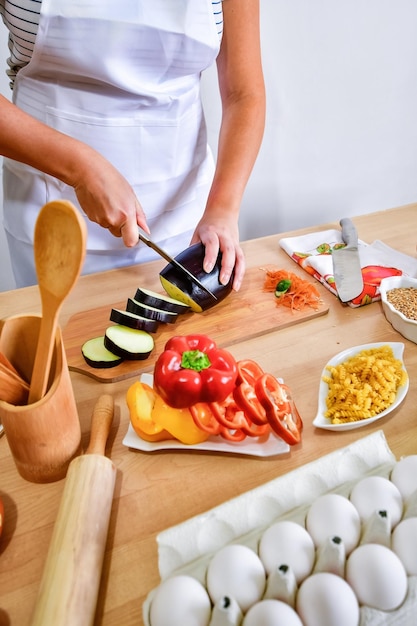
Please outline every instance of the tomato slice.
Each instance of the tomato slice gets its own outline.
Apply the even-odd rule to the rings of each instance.
[[[265,374],[258,379],[255,385],[256,394],[264,408],[270,425],[277,435],[290,445],[295,445],[301,441],[302,420],[295,408],[294,402],[287,395],[287,387],[280,384],[278,380],[270,374]]]

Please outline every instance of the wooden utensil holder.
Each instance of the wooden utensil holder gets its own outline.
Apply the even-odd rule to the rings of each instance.
[[[43,398],[35,403],[18,406],[0,400],[0,416],[18,472],[25,479],[32,482],[41,483],[53,482],[64,478],[70,461],[81,452],[81,430],[60,329],[58,327],[47,391]],[[41,317],[36,315],[10,317],[0,322],[0,351],[5,354],[21,375],[30,383],[39,332]]]

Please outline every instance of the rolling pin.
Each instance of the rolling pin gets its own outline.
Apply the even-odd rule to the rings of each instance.
[[[110,517],[116,476],[116,469],[111,460],[104,456],[106,442],[113,419],[114,405],[112,395],[101,395],[95,405],[92,418],[90,442],[85,454],[77,457],[71,461],[68,469],[61,501],[53,531],[32,620],[32,626],[85,626],[93,624],[94,620]]]

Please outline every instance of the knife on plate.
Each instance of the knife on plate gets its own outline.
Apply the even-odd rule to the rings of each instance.
[[[186,268],[174,258],[171,256],[163,249],[145,235],[139,230],[139,239],[145,244],[156,252],[163,258],[178,269],[178,271],[187,276],[187,278],[208,294],[211,298],[217,301],[217,297],[193,274]]]
[[[348,302],[358,296],[363,291],[363,279],[358,248],[358,236],[355,226],[349,218],[344,218],[339,221],[342,229],[342,239],[346,245],[332,251],[333,268],[334,278],[339,298],[343,302]]]

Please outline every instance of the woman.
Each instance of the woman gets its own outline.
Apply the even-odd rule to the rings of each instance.
[[[259,42],[259,0],[120,0],[116,3],[109,0],[12,0],[0,0],[0,10],[10,33],[9,73],[13,89],[13,103],[0,99],[0,151],[4,156],[4,221],[17,287],[36,283],[33,256],[33,231],[39,209],[49,200],[63,198],[73,201],[88,218],[87,254],[83,272],[89,273],[150,260],[152,252],[138,245],[138,226],[151,234],[152,238],[174,255],[197,240],[205,245],[205,270],[211,271],[220,248],[223,254],[221,280],[226,283],[235,268],[234,289],[239,289],[246,268],[238,236],[238,215],[242,196],[257,154],[263,133],[265,101]],[[216,60],[223,109],[216,166],[208,148],[200,95],[200,73]]]

